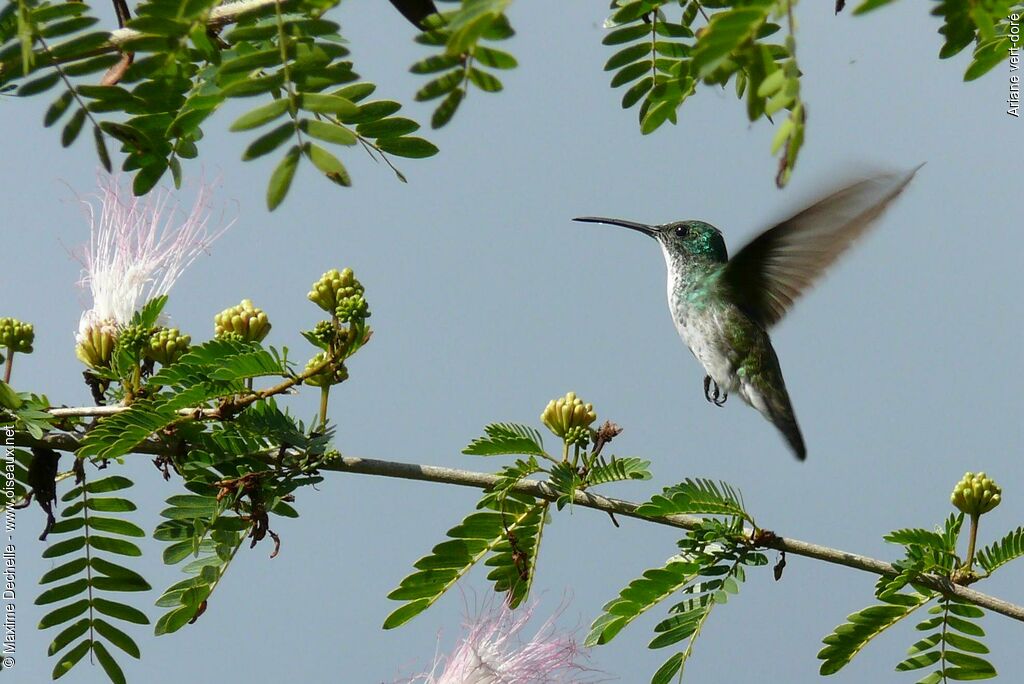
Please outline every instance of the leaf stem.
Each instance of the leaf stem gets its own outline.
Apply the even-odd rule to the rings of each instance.
[[[8,347],[7,351],[8,351],[7,357],[5,362],[4,375],[3,379],[4,383],[9,383],[11,377],[13,365],[14,350]]]
[[[88,585],[89,609],[89,643],[95,642],[93,602],[93,572],[91,560],[91,536],[89,520],[89,509],[87,485],[84,464],[79,464],[83,466],[78,471],[81,475],[82,498],[84,523],[83,530],[85,538],[86,576]],[[93,655],[94,649],[90,648],[90,663],[94,663]]]
[[[550,501],[546,501],[541,505],[540,518],[537,531],[536,539],[534,543],[533,552],[528,559],[527,576],[527,585],[523,595],[524,598],[528,597],[532,588],[536,573],[536,566],[539,555],[544,529],[548,516],[548,512],[550,505]]]
[[[319,415],[319,420],[321,428],[326,427],[327,419],[328,401],[330,389],[330,384],[326,384],[321,387],[321,391]]]
[[[98,123],[75,88],[72,84],[64,69],[61,67],[59,62],[53,58],[52,53],[48,45],[42,36],[36,36],[42,46],[51,64],[56,70],[64,84],[88,119],[92,124],[97,136],[97,140],[101,140],[104,134]],[[101,156],[101,160],[107,172],[111,173],[110,163],[105,157]]]
[[[292,118],[295,133],[299,148],[302,149],[303,141],[300,129],[298,115],[299,103],[292,80],[289,66],[287,38],[284,26],[280,0],[274,0],[276,20],[284,86],[288,94],[289,104],[289,112]]]
[[[973,513],[970,516],[970,524],[969,540],[967,554],[967,559],[965,563],[965,567],[968,574],[972,569],[974,560],[976,545],[977,533],[981,514]]]
[[[942,602],[944,610],[942,625],[942,637],[940,641],[941,645],[940,658],[940,662],[945,666],[947,661],[946,659],[948,619],[949,615],[949,600],[945,598]],[[941,670],[943,684],[947,682],[946,669],[944,666]]]

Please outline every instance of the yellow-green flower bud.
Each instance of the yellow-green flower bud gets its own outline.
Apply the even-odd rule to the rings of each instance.
[[[5,348],[15,352],[26,353],[32,353],[33,349],[32,345],[34,341],[34,328],[32,324],[24,323],[12,317],[0,318],[0,348]]]
[[[1001,501],[1001,490],[997,484],[983,472],[975,473],[967,472],[954,488],[951,497],[951,503],[957,508],[966,514],[976,516],[983,514],[995,508]]]
[[[312,337],[313,337],[323,345],[328,345],[336,338],[337,333],[333,324],[329,321],[319,321],[311,332]]]
[[[172,364],[188,351],[191,341],[190,336],[181,334],[178,329],[165,329],[159,330],[152,335],[147,346],[144,351],[146,357],[165,366]]]
[[[109,368],[112,355],[117,343],[118,331],[115,321],[109,320],[83,324],[76,337],[77,342],[75,350],[76,356],[87,366],[94,369]]]
[[[354,273],[349,267],[340,271],[333,269],[324,273],[318,281],[314,283],[307,297],[331,315],[336,315],[339,304],[344,300],[350,297],[363,295],[364,289],[360,282],[355,278]]]
[[[368,305],[365,299],[362,295],[352,295],[341,300],[335,310],[335,314],[339,321],[346,323],[350,322],[356,319],[364,319],[370,316]]]
[[[593,410],[593,404],[585,404],[572,391],[563,397],[550,401],[541,415],[541,420],[556,436],[564,438],[568,441],[569,431],[577,427],[585,428],[596,420],[596,414]]]
[[[243,299],[240,304],[226,309],[215,316],[215,336],[221,338],[230,332],[239,335],[243,341],[258,342],[263,340],[267,335],[272,327],[264,311],[254,306],[251,300]]]
[[[144,328],[137,325],[128,325],[123,327],[118,331],[117,343],[117,347],[128,351],[134,354],[138,354],[142,352],[148,344],[153,331],[149,328]]]
[[[565,443],[583,448],[587,447],[591,440],[592,432],[590,428],[586,426],[578,425],[569,429],[564,436]]]
[[[340,383],[349,378],[347,369],[343,363],[338,363],[332,373],[329,366],[320,372],[305,379],[304,383],[312,386],[323,387]],[[306,366],[306,372],[324,363],[328,358],[327,352],[321,352],[310,359]]]

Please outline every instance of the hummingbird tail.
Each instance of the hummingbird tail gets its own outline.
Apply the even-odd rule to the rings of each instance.
[[[806,447],[787,391],[779,373],[776,382],[771,385],[764,385],[757,386],[750,384],[744,385],[741,390],[741,395],[782,433],[797,458],[802,461],[806,459]]]
[[[806,459],[806,447],[799,427],[790,407],[789,411],[783,415],[771,415],[770,418],[772,422],[783,435],[789,444],[798,460],[802,461]]]

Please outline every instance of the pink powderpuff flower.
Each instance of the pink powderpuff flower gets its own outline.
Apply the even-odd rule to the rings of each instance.
[[[97,335],[107,336],[128,323],[136,311],[152,298],[166,294],[188,266],[230,227],[230,223],[214,230],[210,228],[212,188],[201,183],[193,208],[185,215],[169,191],[158,189],[143,198],[135,197],[121,187],[118,177],[101,175],[99,181],[99,213],[92,202],[83,200],[90,221],[90,241],[77,255],[85,270],[79,285],[91,292],[92,306],[82,314],[76,340],[79,347],[94,344]]]
[[[464,626],[469,630],[462,638],[451,655],[446,658],[437,658],[431,671],[411,680],[411,684],[580,684],[585,673],[592,671],[580,663],[586,654],[578,645],[572,634],[557,632],[554,625],[557,614],[547,621],[529,641],[523,642],[520,633],[532,616],[535,606],[524,607],[517,615],[504,604],[499,609],[484,608],[479,616]]]

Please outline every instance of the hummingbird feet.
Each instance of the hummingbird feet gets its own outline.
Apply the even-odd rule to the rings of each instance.
[[[728,397],[728,392],[721,392],[717,383],[712,379],[710,375],[706,375],[704,379],[704,393],[707,401],[719,407],[724,406]]]

